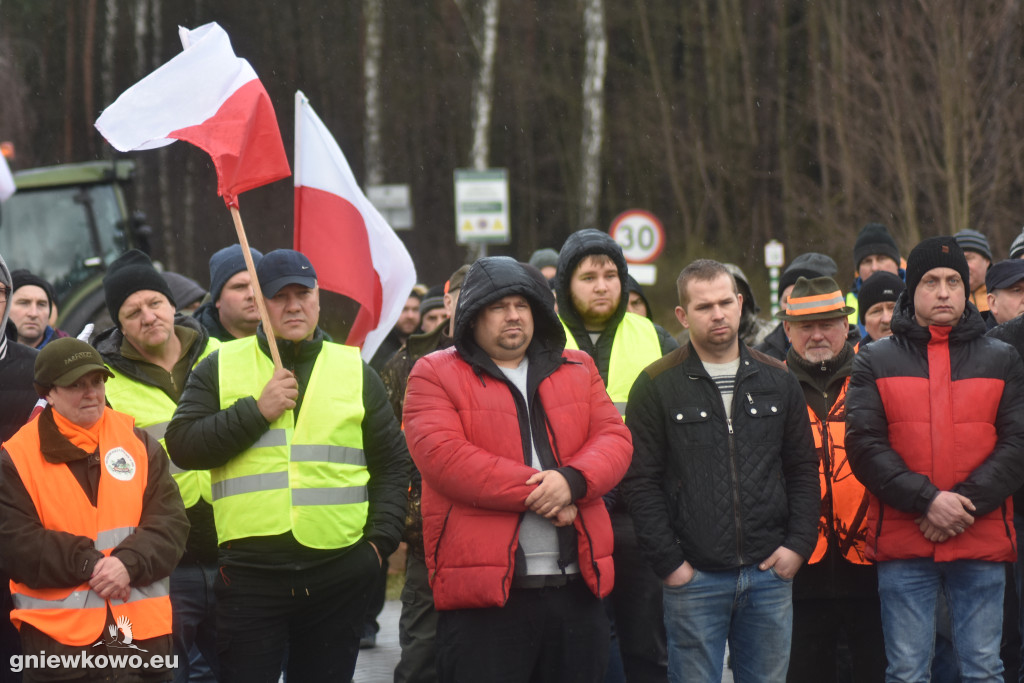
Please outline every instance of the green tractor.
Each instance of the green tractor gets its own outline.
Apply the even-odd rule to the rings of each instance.
[[[107,264],[132,247],[149,251],[150,230],[141,214],[129,211],[126,192],[135,171],[135,161],[122,159],[37,168],[13,172],[17,192],[0,205],[0,253],[11,270],[25,268],[51,282],[56,292],[59,314],[56,326],[76,336],[88,322],[94,322],[97,332],[112,324],[105,307],[102,280]]]

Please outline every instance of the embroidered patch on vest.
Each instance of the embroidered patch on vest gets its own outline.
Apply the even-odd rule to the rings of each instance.
[[[124,449],[120,447],[115,447],[108,451],[104,457],[104,464],[109,474],[116,479],[123,481],[129,481],[134,477],[136,470],[136,465],[132,456]]]

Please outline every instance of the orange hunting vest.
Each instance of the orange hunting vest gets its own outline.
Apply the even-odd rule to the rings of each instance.
[[[857,564],[870,564],[865,555],[866,519],[868,496],[864,487],[854,476],[849,464],[845,447],[845,400],[849,379],[847,378],[823,425],[813,410],[807,407],[817,452],[819,456],[819,472],[822,495],[817,544],[808,562],[812,564],[820,561],[828,550],[829,538],[833,535],[840,552],[847,561]]]
[[[107,407],[100,424],[99,452],[101,469],[95,508],[67,465],[49,463],[41,455],[37,419],[29,423],[4,444],[45,528],[91,538],[97,549],[107,555],[135,530],[140,520],[148,474],[148,456],[145,444],[133,432],[134,419]],[[10,587],[14,603],[10,619],[19,630],[22,622],[30,624],[58,642],[73,646],[94,644],[104,636],[108,606],[115,619],[127,616],[134,641],[171,634],[171,610],[168,578],[146,586],[133,586],[128,601],[106,601],[90,590],[88,583],[60,588],[33,588],[11,580]]]

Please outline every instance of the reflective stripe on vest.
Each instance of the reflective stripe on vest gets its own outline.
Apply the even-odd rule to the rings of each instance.
[[[857,564],[870,564],[865,555],[865,543],[867,531],[866,516],[869,497],[864,487],[854,476],[849,464],[845,447],[845,399],[849,380],[848,376],[823,425],[812,409],[808,407],[815,447],[819,456],[819,476],[822,495],[816,546],[809,560],[810,564],[819,562],[827,552],[830,537],[834,535],[834,541],[841,554],[847,561]]]
[[[137,426],[158,440],[166,450],[164,434],[176,407],[175,402],[160,388],[130,378],[108,363],[107,367],[115,375],[106,383],[106,397],[108,404],[116,410],[134,416]],[[170,471],[178,487],[185,507],[189,508],[195,505],[201,497],[208,502],[212,501],[210,490],[210,476],[208,471],[182,469],[170,462]],[[205,348],[196,361],[193,367],[219,347],[221,342],[211,337]]]
[[[649,365],[662,357],[660,341],[653,323],[648,319],[627,311],[615,331],[609,363],[607,389],[609,396],[621,415],[625,417],[626,404],[630,390],[637,377]],[[578,345],[568,327],[562,322],[566,337],[566,348],[578,350]]]
[[[107,407],[98,426],[100,463],[96,506],[92,504],[76,478],[65,463],[49,463],[40,454],[38,419],[28,424],[4,444],[45,528],[93,539],[94,546],[106,556],[133,533],[140,522],[148,476],[149,455],[145,445],[134,432],[134,419]],[[137,640],[171,634],[169,583],[166,578],[147,586],[133,587],[129,599],[105,601],[92,591],[87,582],[74,586],[35,589],[12,580],[10,585],[15,608],[11,613],[12,622],[17,626],[27,622],[58,642],[74,646],[94,644],[103,634],[108,607],[114,618],[128,617]]]
[[[76,590],[63,599],[46,599],[20,594],[12,595],[15,608],[23,610],[28,609],[82,609],[105,608],[105,601],[92,590]],[[125,601],[115,600],[111,601],[111,605],[119,605],[154,598],[169,596],[169,579],[165,578],[147,586],[131,588],[129,598]]]
[[[298,417],[288,410],[247,450],[231,459],[225,466],[211,470],[214,512],[220,543],[240,538],[283,534],[290,531],[301,544],[314,548],[341,548],[360,540],[368,509],[368,474],[362,440],[362,361],[356,348],[325,342],[314,364]],[[258,396],[273,373],[273,363],[260,349],[254,337],[225,343],[218,354],[220,405],[226,409],[243,397]]]

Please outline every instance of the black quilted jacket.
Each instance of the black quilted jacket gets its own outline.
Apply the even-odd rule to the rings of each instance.
[[[723,570],[759,563],[781,545],[807,558],[814,548],[820,501],[817,461],[803,393],[796,379],[778,362],[742,345],[731,419],[727,422],[720,392],[689,343],[646,368],[632,388],[627,409],[627,422],[634,440],[634,458],[622,486],[641,547],[656,574],[664,578],[686,561],[699,570]]]

